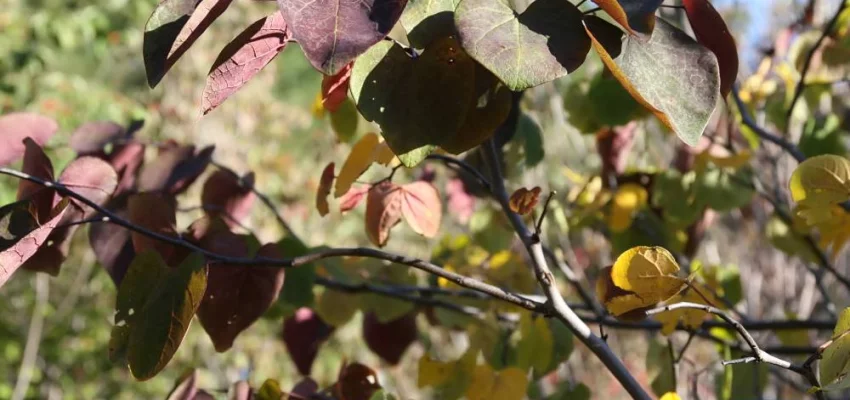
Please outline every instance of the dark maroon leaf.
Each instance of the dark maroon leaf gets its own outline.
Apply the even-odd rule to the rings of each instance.
[[[374,313],[370,312],[364,316],[362,331],[363,337],[368,347],[383,360],[392,365],[397,365],[407,348],[417,339],[418,333],[416,325],[416,313],[412,312],[387,323],[381,323]]]
[[[312,394],[316,393],[319,389],[318,383],[309,377],[305,377],[295,385],[291,391],[291,395],[299,396],[304,399],[308,399]]]
[[[338,380],[334,387],[334,391],[337,398],[347,400],[369,400],[375,392],[382,388],[379,384],[377,373],[372,369],[360,363],[352,363],[354,364],[344,365],[339,373]]]
[[[86,156],[74,160],[64,169],[58,181],[79,195],[99,205],[103,205],[112,195],[118,183],[118,178],[116,173],[110,164],[98,158]],[[71,199],[79,206],[86,210],[84,217],[90,217],[95,211],[76,199]]]
[[[16,235],[12,237],[7,236],[18,231],[9,229],[13,223],[12,219],[16,217],[16,213],[6,213],[0,212],[0,227],[5,225],[2,239],[12,241],[11,247],[3,245],[3,249],[0,253],[0,288],[21,265],[34,255],[53,229],[55,228],[67,209],[68,201],[62,201],[53,209],[51,218],[45,223],[30,231],[23,235]]]
[[[25,149],[23,139],[29,137],[39,145],[43,145],[55,134],[58,129],[58,125],[53,119],[33,113],[22,112],[0,116],[0,167],[5,166],[20,159],[24,155]]]
[[[76,129],[72,135],[68,145],[80,155],[91,155],[101,152],[105,146],[125,136],[126,132],[124,127],[112,121],[95,121],[85,123]]]
[[[618,176],[624,172],[628,158],[629,153],[633,145],[637,126],[636,122],[631,122],[624,126],[608,128],[604,128],[597,133],[596,138],[597,151],[600,157],[602,164],[602,172],[603,182],[610,178],[610,175]]]
[[[385,38],[396,23],[405,7],[408,0],[277,0],[278,4],[285,20],[289,23],[294,39],[298,42],[311,64],[326,75],[334,75],[370,47]]]
[[[17,200],[30,199],[35,212],[36,219],[41,223],[49,219],[50,213],[58,199],[56,198],[54,190],[37,183],[25,180],[20,180],[18,184]],[[54,177],[53,167],[51,161],[43,151],[40,145],[31,138],[28,137],[23,140],[25,147],[24,158],[22,168],[22,172],[47,181],[53,181]]]
[[[284,281],[284,268],[236,265],[217,265],[209,269],[207,290],[197,314],[202,325],[211,338],[217,351],[223,352],[231,348],[236,337],[258,319],[276,300]],[[227,231],[207,241],[208,245],[207,249],[218,254],[244,257],[250,255],[246,238]],[[281,258],[276,244],[267,244],[258,251],[258,256],[274,258]]]
[[[655,23],[655,13],[659,7],[663,2],[663,0],[595,0],[594,2],[610,15],[613,19],[625,28],[633,33],[649,34],[653,31]]]
[[[287,28],[287,23],[278,11],[271,15],[257,21],[241,33],[222,50],[210,71],[203,94],[203,113],[206,114],[221,104],[231,95],[237,91],[277,56],[285,47],[290,38],[290,33]]]
[[[736,80],[739,64],[737,49],[734,38],[730,33],[722,17],[708,0],[683,0],[683,5],[697,41],[713,52],[718,60],[720,75],[720,89],[723,99],[727,96]]]
[[[252,190],[254,183],[254,174],[250,173],[241,178],[228,171],[222,170],[217,170],[204,182],[201,198],[201,202],[207,215],[213,217],[222,216],[229,226],[234,227],[247,217],[256,198],[255,194]]]
[[[118,225],[107,223],[92,224],[89,230],[89,241],[98,261],[109,274],[117,286],[123,279],[128,267],[135,257],[135,253],[131,239],[130,231]],[[128,219],[127,196],[123,196],[113,200],[105,207],[120,218]]]
[[[282,334],[284,342],[289,353],[299,372],[303,375],[309,375],[313,362],[318,354],[319,348],[330,335],[333,332],[334,328],[328,325],[314,312],[310,308],[303,307],[296,310],[295,315],[285,320]]]
[[[177,237],[175,207],[174,200],[166,195],[155,193],[138,193],[130,196],[128,200],[128,213],[130,222],[148,230],[167,236]],[[159,253],[171,266],[179,254],[175,246],[140,233],[132,232],[131,238],[135,252],[139,253],[152,249]]]
[[[151,15],[145,27],[143,51],[148,83],[151,87],[155,87],[174,64],[192,45],[214,20],[224,12],[233,0],[162,0]]]
[[[196,153],[194,145],[179,146],[175,145],[163,148],[157,158],[143,167],[138,178],[138,191],[155,192],[164,192],[176,195],[187,189],[204,171],[210,162],[214,147],[209,145]]]
[[[325,109],[333,113],[338,109],[340,105],[347,97],[351,73],[351,68],[354,63],[349,63],[340,71],[334,75],[324,75],[321,86],[322,100],[322,104]]]
[[[116,147],[109,156],[108,160],[118,175],[118,183],[116,187],[114,195],[117,196],[126,192],[133,188],[136,183],[137,174],[144,161],[145,146],[137,142],[130,142]]]

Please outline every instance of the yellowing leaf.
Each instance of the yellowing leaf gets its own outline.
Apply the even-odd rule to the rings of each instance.
[[[497,372],[492,369],[489,364],[484,364],[476,366],[469,387],[467,388],[466,395],[469,400],[520,400],[524,398],[528,382],[526,373],[518,368],[512,367],[501,370]]]
[[[653,295],[668,298],[678,293],[683,281],[675,275],[679,272],[679,266],[669,251],[661,247],[638,246],[629,250],[618,257],[612,269],[611,276],[615,285],[621,289],[634,292],[641,297]]]
[[[540,187],[535,187],[529,190],[523,187],[518,189],[510,196],[509,203],[510,209],[515,213],[522,215],[526,215],[530,213],[538,203],[541,190]]]
[[[401,213],[407,223],[414,232],[429,238],[435,237],[438,232],[442,216],[442,203],[436,188],[431,183],[424,181],[417,181],[401,186],[402,197],[401,204]]]
[[[395,159],[395,155],[385,141],[381,141],[375,148],[373,152],[373,157],[376,163],[387,166]]]
[[[822,358],[819,365],[819,374],[820,382],[824,390],[838,389],[846,387],[850,382],[846,377],[850,370],[850,335],[844,335],[850,328],[850,308],[845,308],[842,312],[834,329],[833,336],[834,341],[824,350]]]
[[[331,187],[334,177],[334,169],[335,165],[332,161],[324,168],[317,191],[316,203],[316,207],[321,217],[329,214],[329,206],[327,197],[330,193]]]
[[[535,373],[539,373],[546,370],[552,357],[553,345],[552,333],[544,317],[534,318],[530,312],[523,312],[520,319],[520,325],[519,330],[521,338],[517,346],[517,358],[516,365],[521,369],[526,370],[530,368],[534,369]]]
[[[808,159],[799,165],[792,175],[790,182],[790,189],[794,201],[806,207],[822,207],[843,202],[850,199],[850,162],[846,158],[834,155],[822,155]]]
[[[655,315],[655,319],[662,323],[662,334],[668,336],[674,332],[680,320],[683,326],[694,329],[699,328],[702,323],[710,314],[698,309],[688,308],[675,309],[677,310],[667,311]],[[667,301],[666,304],[673,304],[683,302],[688,302],[700,304],[704,304],[719,308],[720,302],[712,296],[710,290],[699,289],[701,285],[692,282],[692,287],[676,295]]]
[[[617,191],[612,199],[611,210],[608,219],[609,228],[614,232],[623,232],[631,226],[632,219],[635,212],[647,205],[648,193],[641,185],[629,183],[621,186]]]
[[[374,161],[374,151],[378,143],[378,136],[374,133],[368,133],[359,140],[353,146],[339,173],[335,186],[334,197],[338,198],[344,195],[350,188],[352,184],[359,176],[363,174]]]
[[[752,157],[752,151],[745,149],[734,154],[726,155],[720,156],[722,155],[711,154],[710,149],[697,155],[694,168],[697,172],[703,170],[709,162],[720,168],[728,168],[737,169],[747,164]]]
[[[659,398],[659,400],[681,400],[680,396],[677,393],[673,392],[668,392]]]
[[[359,308],[359,300],[358,296],[340,291],[327,289],[316,299],[315,311],[321,318],[324,321],[330,325],[337,327],[344,325],[352,318]]]
[[[417,386],[421,388],[428,386],[434,387],[434,398],[447,399],[455,399],[462,396],[470,385],[472,379],[478,353],[478,349],[474,347],[470,347],[460,359],[452,362],[445,362],[435,361],[427,354],[420,358]]]

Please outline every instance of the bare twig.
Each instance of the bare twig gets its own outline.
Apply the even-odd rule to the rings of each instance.
[[[784,150],[795,159],[798,163],[803,161],[807,158],[798,147],[783,138],[764,129],[754,120],[747,107],[740,97],[738,84],[734,83],[732,91],[733,98],[741,115],[743,123],[757,134],[761,138],[778,146]]]

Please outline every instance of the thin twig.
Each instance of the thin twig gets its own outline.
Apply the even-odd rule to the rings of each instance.
[[[799,163],[803,162],[806,158],[800,149],[795,145],[781,137],[770,132],[759,126],[753,118],[748,109],[740,97],[738,84],[734,83],[732,90],[732,94],[738,109],[742,118],[742,122],[756,133],[761,138],[778,146],[784,150],[790,155]]]
[[[45,310],[47,306],[49,295],[49,277],[44,274],[37,274],[35,277],[35,303],[27,334],[23,355],[17,378],[11,399],[14,400],[22,400],[25,398],[30,385],[34,370],[42,337],[45,315]]]

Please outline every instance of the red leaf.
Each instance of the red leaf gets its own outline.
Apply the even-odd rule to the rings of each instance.
[[[336,111],[341,103],[346,99],[350,80],[351,70],[353,61],[347,65],[335,75],[324,75],[322,82],[322,104],[325,109],[332,113]]]
[[[218,106],[239,89],[278,55],[283,50],[290,38],[286,23],[279,11],[271,15],[257,21],[241,33],[222,50],[209,74],[203,94],[203,113],[206,114]]]
[[[724,100],[730,91],[737,77],[739,62],[737,49],[735,41],[722,17],[708,0],[683,0],[683,5],[697,40],[701,44],[714,53],[718,60],[720,75],[720,90]]]
[[[381,323],[374,313],[370,312],[364,316],[362,328],[362,335],[368,347],[382,359],[391,365],[397,365],[407,348],[417,339],[418,335],[416,324],[416,313],[412,312],[394,320],[386,323]]]
[[[145,27],[143,49],[145,65],[149,85],[154,88],[174,64],[192,45],[214,20],[224,12],[233,0],[162,0],[152,14]]]
[[[401,221],[402,215],[402,201],[403,193],[400,187],[390,182],[386,181],[372,187],[368,192],[365,219],[366,232],[371,242],[379,247],[383,247],[389,238],[390,230]]]
[[[252,190],[254,183],[254,173],[248,173],[242,179],[227,170],[217,170],[205,181],[202,191],[201,200],[205,213],[211,217],[222,216],[229,227],[235,227],[248,216],[256,198],[255,194]]]
[[[78,127],[73,133],[69,141],[69,146],[80,155],[90,155],[98,153],[102,151],[106,145],[111,143],[125,136],[126,132],[124,127],[112,121],[94,121],[85,123]]]
[[[41,223],[45,222],[50,216],[51,211],[59,199],[55,195],[55,191],[37,183],[25,180],[20,180],[18,184],[17,200],[30,199],[35,211],[36,218]],[[47,181],[53,181],[54,177],[53,166],[50,160],[43,151],[40,145],[28,137],[23,140],[25,148],[22,172]]]
[[[340,211],[344,213],[356,207],[366,196],[370,190],[371,186],[367,185],[350,188],[340,199]]]
[[[401,208],[402,215],[409,226],[417,233],[429,238],[435,237],[438,233],[442,215],[442,204],[437,189],[430,183],[423,181],[418,181],[401,186],[402,195]]]
[[[67,209],[67,202],[60,202],[54,210],[52,216],[47,222],[23,236],[16,243],[10,247],[0,251],[0,288],[4,285],[15,271],[23,264],[34,255],[62,218]]]
[[[167,236],[178,237],[176,229],[176,220],[174,200],[166,195],[154,193],[138,193],[130,196],[128,200],[129,221],[148,230]],[[135,252],[140,253],[151,249],[158,252],[169,265],[174,266],[173,262],[178,255],[175,246],[147,236],[140,233],[132,232],[131,238]]]
[[[20,159],[24,154],[25,150],[25,146],[23,142],[24,138],[30,137],[33,141],[39,145],[43,145],[58,131],[58,125],[53,119],[33,113],[18,112],[20,113],[11,113],[0,117],[0,167],[5,166]]]
[[[178,194],[187,189],[204,171],[210,162],[214,147],[209,145],[196,153],[194,145],[179,146],[175,145],[162,148],[158,158],[143,167],[138,180],[139,191],[148,192],[156,192],[163,191],[170,194]]]
[[[85,156],[74,160],[65,168],[59,178],[59,182],[83,197],[99,205],[103,205],[112,195],[118,183],[118,178],[114,169],[106,162],[98,158]],[[71,199],[81,207],[88,210],[83,217],[91,216],[94,211],[77,200]]]
[[[334,331],[333,327],[329,326],[316,314],[309,308],[303,307],[296,310],[295,315],[285,320],[282,336],[285,345],[289,353],[299,372],[303,375],[310,375],[311,368],[321,345],[330,335]]]
[[[334,177],[334,170],[335,164],[332,162],[325,167],[321,176],[316,196],[316,207],[321,217],[323,217],[329,213],[329,206],[327,198],[329,196]]]
[[[475,210],[476,200],[474,196],[467,192],[462,179],[456,178],[449,180],[446,184],[445,190],[447,197],[447,206],[450,214],[456,217],[461,224],[465,224],[468,222]]]
[[[510,196],[509,203],[510,209],[514,212],[521,215],[526,215],[530,213],[538,203],[541,191],[540,187],[535,187],[530,190],[523,187],[518,189]]]

